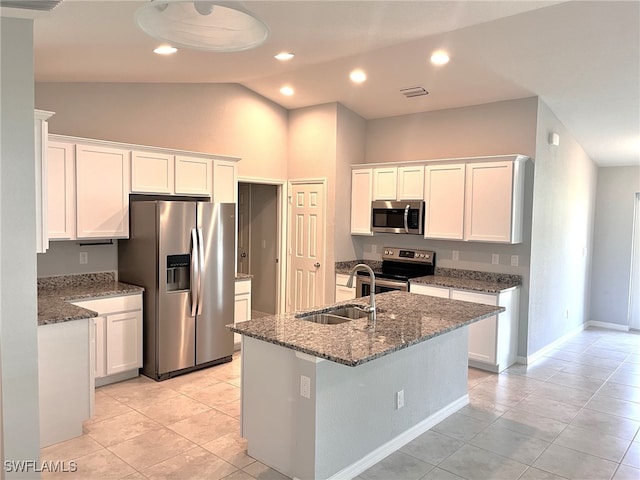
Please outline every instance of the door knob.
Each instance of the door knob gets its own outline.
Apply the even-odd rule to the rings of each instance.
[[[247,253],[242,252],[240,256],[243,258],[246,258],[247,257]]]
[[[318,262],[317,261],[314,265],[314,267],[318,268],[320,267],[320,263]]]

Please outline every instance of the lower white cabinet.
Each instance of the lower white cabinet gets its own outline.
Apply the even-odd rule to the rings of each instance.
[[[142,367],[142,293],[132,295],[95,299],[73,302],[73,304],[99,313],[93,320],[95,347],[92,354],[96,383],[96,387],[138,375],[138,369]]]
[[[251,278],[235,280],[235,294],[234,317],[234,324],[241,322],[251,320]],[[239,351],[241,343],[241,335],[234,333],[234,349]]]
[[[83,432],[82,422],[90,418],[93,404],[94,390],[91,366],[91,336],[90,326],[93,320],[88,318],[38,326],[37,332],[38,340],[38,353],[40,433],[40,446],[44,447],[80,436]]]
[[[517,345],[519,309],[519,287],[513,287],[496,294],[454,289],[428,285],[412,284],[409,290],[413,293],[489,305],[498,305],[506,308],[503,313],[475,322],[469,326],[469,365],[475,367],[494,372],[500,372],[515,363],[517,354]]]
[[[346,286],[349,276],[344,274],[336,274],[335,300],[335,302],[343,301],[352,299],[356,298],[356,290],[355,286],[349,287]]]

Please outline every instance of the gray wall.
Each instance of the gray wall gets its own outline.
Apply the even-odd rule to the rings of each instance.
[[[631,260],[635,194],[640,191],[640,166],[628,167],[600,167],[598,173],[593,252],[591,312],[590,320],[611,323],[621,325],[628,325],[629,284]]]
[[[287,110],[237,84],[140,84],[96,83],[37,83],[36,88],[36,107],[56,112],[49,125],[52,133],[154,146],[237,156],[243,158],[238,164],[238,176],[277,179],[287,179]]]
[[[78,241],[50,241],[48,252],[37,255],[37,276],[42,277],[96,272],[117,271],[118,265],[117,240],[111,245],[100,245],[80,246]],[[80,251],[88,253],[88,264],[80,264],[79,260]]]
[[[277,200],[277,187],[273,185],[250,184],[251,211],[251,259],[250,272],[253,276],[252,283],[252,309],[265,313],[276,314],[276,269],[277,265],[275,261],[278,255],[277,246],[278,209]]]
[[[1,17],[0,22],[0,139],[0,230],[2,234],[0,241],[0,321],[1,413],[2,460],[39,460],[39,423],[36,276],[35,190],[33,71],[33,21]],[[33,478],[33,472],[27,473],[6,473],[5,478]]]
[[[593,224],[596,195],[597,167],[564,126],[543,102],[539,102],[535,163],[532,221],[530,291],[527,355],[532,355],[567,334],[582,326],[588,319],[590,292]],[[552,132],[559,133],[561,143],[557,147],[548,145],[548,135]]]

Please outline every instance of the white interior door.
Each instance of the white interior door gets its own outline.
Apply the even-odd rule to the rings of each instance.
[[[290,202],[290,229],[291,235],[289,252],[290,256],[290,293],[288,302],[289,310],[295,311],[320,305],[324,303],[324,184],[319,183],[292,184]]]

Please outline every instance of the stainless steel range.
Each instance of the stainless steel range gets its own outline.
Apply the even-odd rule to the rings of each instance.
[[[408,291],[410,279],[434,274],[435,264],[435,252],[426,250],[415,250],[390,247],[384,247],[382,257],[382,264],[381,271],[375,273],[375,294],[390,291]],[[356,293],[358,297],[371,295],[371,284],[368,272],[358,271],[356,287]]]

